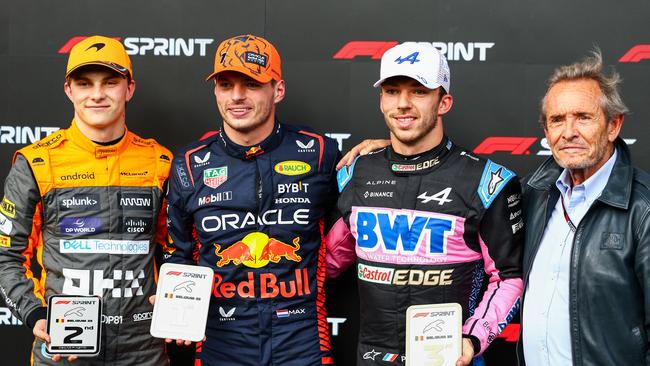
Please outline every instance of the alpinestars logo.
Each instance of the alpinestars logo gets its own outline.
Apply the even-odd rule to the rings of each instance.
[[[310,139],[307,143],[303,143],[303,142],[299,140],[295,140],[298,147],[298,152],[308,152],[312,153],[315,152],[314,145],[315,141],[314,139]]]
[[[496,190],[496,189],[500,183],[504,180],[502,176],[501,177],[502,168],[499,168],[496,172],[492,172],[490,181],[488,185],[488,192],[491,196]]]
[[[450,61],[486,61],[487,55],[487,50],[492,48],[496,44],[493,42],[417,42],[420,43],[430,43],[439,50]],[[394,41],[350,41],[338,50],[333,56],[334,59],[353,59],[360,56],[369,57],[378,61],[387,50],[401,42]]]

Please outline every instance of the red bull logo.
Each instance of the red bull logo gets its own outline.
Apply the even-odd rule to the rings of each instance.
[[[256,156],[260,155],[264,153],[264,150],[259,146],[254,146],[250,148],[245,152],[245,159],[250,159]]]
[[[290,298],[307,295],[311,293],[310,289],[308,271],[307,267],[300,269],[296,269],[293,274],[288,280],[282,281],[273,273],[262,273],[258,275],[252,272],[247,272],[247,279],[237,282],[226,282],[220,274],[215,273],[214,277],[213,296],[220,298],[232,298],[236,296],[244,298],[274,298],[280,296],[286,298]],[[259,282],[259,292],[256,294],[256,283]]]
[[[223,250],[220,245],[215,242],[215,254],[219,259],[216,264],[219,268],[229,264],[239,265],[242,264],[251,268],[260,268],[265,266],[270,262],[279,263],[282,258],[299,263],[303,259],[296,253],[300,248],[299,242],[300,238],[297,237],[292,240],[293,245],[288,244],[274,238],[269,238],[265,233],[255,232],[247,235],[241,240],[236,242]]]

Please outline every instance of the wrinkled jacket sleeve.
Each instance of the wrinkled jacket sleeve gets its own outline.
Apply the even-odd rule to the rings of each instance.
[[[42,207],[39,189],[30,167],[22,155],[18,155],[5,181],[1,213],[2,227],[0,246],[0,290],[9,309],[31,329],[38,320],[46,317],[46,305],[43,284],[34,276],[31,269],[42,249],[41,225],[42,221]]]
[[[337,173],[338,190],[341,190],[337,203],[332,210],[333,224],[325,239],[327,247],[326,258],[326,272],[327,278],[336,278],[356,261],[356,254],[355,250],[356,242],[349,228],[349,201],[350,189],[345,190],[346,185],[341,182],[345,181],[347,183],[349,181],[348,168],[344,167]]]
[[[185,164],[182,158],[176,157],[173,162],[168,183],[167,208],[168,243],[165,258],[165,262],[184,264],[195,264],[194,255],[196,243],[193,236],[193,222],[191,218],[191,214],[187,211],[185,196],[189,190],[193,187],[190,181]]]
[[[521,187],[516,177],[507,184],[488,208],[480,223],[479,232],[480,236],[479,241],[484,262],[484,270],[488,277],[488,285],[480,303],[476,307],[473,314],[468,318],[463,327],[463,333],[471,339],[478,354],[484,352],[487,347],[505,327],[519,309],[521,296],[523,291],[522,272],[521,268],[524,233],[521,203]]]

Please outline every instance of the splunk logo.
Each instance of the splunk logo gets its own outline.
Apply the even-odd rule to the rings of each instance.
[[[472,150],[476,154],[493,154],[498,152],[509,153],[512,155],[532,155],[531,149],[536,142],[539,141],[539,146],[535,154],[541,156],[548,156],[552,155],[548,141],[546,138],[528,137],[514,137],[510,136],[506,137],[502,136],[491,136],[486,138]],[[634,138],[626,138],[624,140],[628,146],[632,145],[638,140]]]
[[[487,51],[496,45],[494,42],[417,42],[420,43],[430,43],[435,47],[450,61],[486,61],[487,57]],[[386,51],[399,43],[396,41],[350,41],[338,50],[333,56],[334,59],[353,59],[359,56],[363,56],[378,60]]]
[[[197,55],[204,56],[207,54],[207,47],[215,41],[211,38],[190,38],[156,37],[141,37],[112,37],[118,40],[122,41],[126,50],[129,55],[177,56],[184,56],[189,57]],[[78,43],[84,40],[88,36],[75,36],[66,41],[58,51],[59,54],[68,54],[72,48]]]

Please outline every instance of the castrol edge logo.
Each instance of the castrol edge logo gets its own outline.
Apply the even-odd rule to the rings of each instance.
[[[305,162],[292,160],[283,161],[276,164],[274,168],[275,172],[283,175],[292,176],[301,175],[310,172],[311,166]]]

